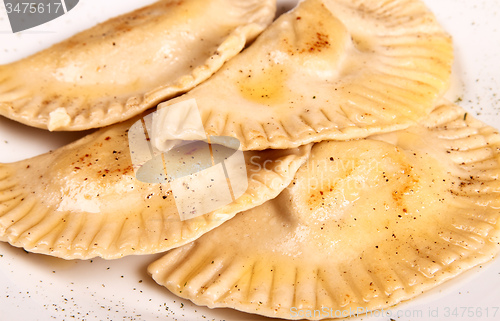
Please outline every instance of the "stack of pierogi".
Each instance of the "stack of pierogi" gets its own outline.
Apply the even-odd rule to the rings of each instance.
[[[10,164],[0,164],[0,240],[29,251],[67,259],[117,259],[129,255],[166,253],[147,269],[156,282],[181,297],[211,308],[228,307],[255,314],[284,319],[336,317],[328,314],[298,314],[291,311],[330,311],[386,309],[434,287],[475,266],[493,259],[500,250],[500,136],[497,130],[480,122],[460,107],[442,98],[450,82],[453,53],[452,39],[437,22],[435,17],[420,0],[302,0],[295,8],[275,18],[276,4],[273,0],[164,0],[105,22],[30,57],[0,67],[0,114],[25,124],[53,131],[76,131],[99,128],[88,136],[48,154]],[[128,135],[135,123],[148,128],[146,115],[194,99],[207,137],[223,136],[238,139],[245,161],[248,187],[240,196],[210,212],[185,220],[180,216],[170,181],[151,183],[138,179]],[[189,140],[188,118],[170,119],[179,129],[177,141]]]

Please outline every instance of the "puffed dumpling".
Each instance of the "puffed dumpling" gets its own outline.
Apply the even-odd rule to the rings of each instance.
[[[67,259],[86,259],[98,256],[110,259],[132,254],[147,254],[161,252],[192,241],[204,233],[218,226],[239,212],[261,204],[275,197],[290,183],[299,167],[304,163],[312,146],[305,146],[295,149],[244,153],[249,187],[233,202],[207,214],[182,221],[169,182],[153,184],[137,180],[131,158],[127,134],[136,119],[102,129],[54,152],[12,164],[0,164],[0,240],[33,252],[46,254]]]
[[[283,15],[261,34],[253,44],[229,62],[210,79],[182,97],[160,104],[160,108],[190,98],[195,98],[202,114],[206,131],[211,135],[233,136],[241,140],[244,150],[260,150],[268,148],[288,148],[327,139],[342,140],[365,137],[370,134],[404,128],[427,115],[437,103],[437,99],[448,86],[453,56],[451,40],[438,24],[432,13],[418,0],[363,1],[341,0],[304,0],[293,11]]]
[[[270,24],[275,14],[276,0],[163,0],[146,7],[107,21],[27,58],[0,67],[0,114],[28,125],[53,130],[81,130],[106,126],[133,117],[165,100],[185,92],[207,79],[228,60],[238,53],[266,27]]]
[[[491,260],[500,250],[500,137],[496,130],[477,121],[460,108],[448,104],[440,107],[422,125],[398,132],[350,142],[325,141],[314,146],[309,160],[297,173],[291,185],[275,199],[243,213],[192,243],[171,251],[150,266],[149,271],[157,282],[179,296],[210,307],[229,307],[248,312],[282,318],[315,319],[338,316],[329,311],[364,311],[388,307],[415,296],[478,264]]]

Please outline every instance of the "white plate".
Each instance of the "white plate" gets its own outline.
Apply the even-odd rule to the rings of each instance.
[[[112,262],[99,259],[87,261],[66,261],[36,254],[30,254],[0,242],[0,320],[125,320],[262,320],[267,319],[226,309],[213,310],[195,306],[187,301],[177,298],[151,280],[146,271],[147,265],[161,255],[123,258]],[[482,120],[498,128],[500,123],[500,20],[498,16],[500,9],[496,0],[425,0],[439,20],[453,36],[456,49],[456,61],[452,88],[447,95],[452,101],[456,101]],[[394,310],[373,313],[371,317],[364,316],[357,319],[396,320],[500,320],[500,258],[474,269],[436,289],[420,297],[400,305]],[[0,3],[0,64],[16,60],[33,53],[112,16],[129,11],[154,1],[125,0],[115,1],[81,0],[77,7],[64,16],[41,26],[16,34],[11,33],[4,6]],[[81,133],[52,133],[27,127],[0,117],[0,162],[11,162],[34,156],[63,145],[81,136]],[[290,6],[296,0],[280,1],[280,8]]]

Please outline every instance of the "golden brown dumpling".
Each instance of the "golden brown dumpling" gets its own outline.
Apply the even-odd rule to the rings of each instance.
[[[363,1],[339,0],[304,0],[292,12],[282,15],[248,48],[229,62],[210,79],[182,97],[161,104],[159,108],[194,97],[199,105],[207,134],[237,137],[242,143],[244,150],[260,150],[268,148],[287,148],[328,139],[342,140],[365,137],[371,134],[405,128],[427,115],[435,105],[436,101],[448,86],[453,54],[451,39],[442,29],[431,12],[419,0]]]
[[[238,53],[272,21],[275,13],[275,0],[162,0],[151,5],[100,24],[32,56],[7,65],[0,66],[0,114],[28,125],[53,130],[81,130],[105,126],[131,118],[167,99],[187,91],[209,77],[229,59]]]
[[[308,161],[298,172],[292,184],[276,198],[237,216],[192,243],[171,251],[150,266],[149,271],[157,282],[179,296],[210,307],[228,307],[272,317],[296,319],[318,319],[338,316],[328,311],[364,311],[385,308],[411,298],[479,264],[492,259],[500,249],[500,137],[496,130],[475,120],[459,107],[446,104],[435,110],[423,124],[393,133],[347,142],[326,141],[315,145]],[[326,315],[322,307],[328,307]]]
[[[137,180],[129,149],[128,131],[137,119],[132,119],[100,130],[56,151],[20,162],[9,164],[0,164],[0,240],[36,253],[41,253],[68,259],[85,259],[98,256],[110,259],[132,254],[147,254],[160,252],[189,242],[233,217],[237,213],[255,206],[275,197],[289,184],[298,168],[304,163],[312,146],[305,146],[294,149],[244,153],[248,187],[238,199],[207,214],[182,221],[169,182],[153,184]]]

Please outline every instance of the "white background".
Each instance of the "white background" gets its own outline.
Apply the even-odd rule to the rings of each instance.
[[[66,261],[41,255],[28,253],[0,242],[0,321],[33,320],[214,320],[264,320],[265,318],[245,314],[227,309],[213,310],[195,306],[186,301],[177,298],[151,280],[146,271],[147,265],[161,255],[130,257],[113,261],[97,259],[86,261]],[[500,122],[500,3],[495,0],[425,0],[454,39],[456,60],[452,87],[446,96],[453,101],[460,100],[459,104],[482,120],[499,129]],[[394,320],[500,320],[500,310],[493,318],[494,306],[500,307],[500,258],[476,268],[432,291],[418,298],[402,304],[392,311]],[[80,0],[79,4],[65,16],[43,25],[17,34],[12,34],[4,8],[0,1],[0,64],[14,61],[47,47],[112,16],[124,13],[153,1],[128,0],[114,1]],[[11,162],[38,155],[63,145],[83,135],[82,133],[52,133],[27,127],[0,117],[0,162]],[[278,1],[280,9],[288,7],[297,1]],[[447,312],[451,314],[456,307],[459,315],[446,317]],[[362,319],[390,320],[385,316]],[[468,308],[463,318],[461,307]],[[477,317],[467,317],[471,310]]]

